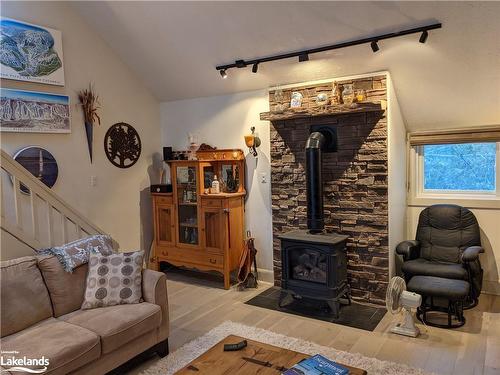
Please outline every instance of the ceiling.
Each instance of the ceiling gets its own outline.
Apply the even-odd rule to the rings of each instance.
[[[500,124],[500,2],[158,2],[82,1],[71,4],[145,83],[160,101],[167,101],[232,93],[265,88],[270,86],[386,70],[390,71],[404,118],[410,130],[422,129]],[[310,61],[299,63],[294,59],[262,64],[257,74],[251,73],[251,68],[229,70],[227,79],[223,80],[215,69],[216,65],[230,63],[237,59],[249,59],[325,45],[437,22],[443,22],[443,29],[431,31],[426,45],[418,43],[418,34],[379,42],[380,50],[375,55],[367,44],[310,56]]]

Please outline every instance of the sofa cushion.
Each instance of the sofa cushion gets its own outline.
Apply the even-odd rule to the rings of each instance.
[[[79,309],[83,300],[85,289],[88,265],[84,264],[74,269],[72,273],[66,272],[56,256],[38,256],[38,266],[41,271],[49,292],[55,317],[63,315]]]
[[[0,262],[1,298],[1,337],[7,336],[22,330],[36,323],[52,316],[52,308],[48,292],[40,271],[37,265],[37,257],[23,257],[13,260]]]
[[[61,316],[58,319],[84,328],[94,332],[101,337],[101,341],[102,353],[108,353],[123,345],[141,335],[149,331],[158,328],[162,319],[160,306],[153,304],[144,302],[137,304],[111,306],[88,310],[80,310]]]
[[[431,261],[421,258],[417,258],[417,259],[404,262],[402,266],[402,271],[409,277],[418,275],[427,276],[435,276],[443,278],[457,279],[462,280],[467,280],[468,278],[467,270],[460,264],[450,263],[446,263]]]
[[[49,360],[48,371],[44,373],[53,375],[58,374],[66,374],[86,364],[99,358],[101,350],[99,336],[94,333],[79,326],[70,324],[53,318],[50,318],[15,334],[2,338],[2,351],[16,351],[20,353],[14,355],[17,359],[25,356],[28,358],[39,358],[43,356]],[[5,362],[9,355],[4,353],[3,356]]]
[[[136,251],[138,252],[117,253],[109,255],[90,254],[89,265],[84,300],[81,306],[82,309],[90,309],[98,307],[111,306],[119,304],[135,304],[140,302],[142,297],[142,270],[144,251]]]

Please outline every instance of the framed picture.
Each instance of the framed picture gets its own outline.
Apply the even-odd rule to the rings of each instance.
[[[62,43],[62,36],[60,31],[15,20],[1,17],[0,20],[0,30],[2,40],[0,44],[0,62],[1,66],[0,73],[1,78],[63,86],[65,85],[64,76],[63,56]]]
[[[53,155],[48,151],[42,148],[34,146],[29,146],[20,150],[14,155],[14,159],[41,181],[51,189],[54,185],[58,177],[58,165]],[[21,184],[20,188],[21,192],[27,194],[31,193],[25,185]]]
[[[70,103],[69,96],[38,92],[17,90],[0,88],[0,131],[5,132],[23,132],[46,133],[70,133]]]

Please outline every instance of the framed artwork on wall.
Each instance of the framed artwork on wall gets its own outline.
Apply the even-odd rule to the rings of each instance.
[[[0,62],[1,66],[0,73],[1,78],[47,84],[53,85],[64,86],[64,74],[62,40],[62,36],[60,31],[7,18],[2,17],[0,20],[0,31],[2,39],[0,45]]]
[[[30,91],[16,90],[0,88],[0,131],[5,132],[22,132],[45,133],[70,133],[70,101],[69,96]]]
[[[18,151],[13,158],[42,182],[51,189],[56,182],[58,177],[58,165],[53,155],[48,151],[42,148],[34,146],[28,146]],[[25,185],[21,184],[20,191],[26,194],[30,194],[29,190]]]

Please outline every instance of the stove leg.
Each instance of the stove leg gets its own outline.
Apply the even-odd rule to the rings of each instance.
[[[285,307],[293,302],[293,297],[290,292],[285,291],[281,290],[283,291],[280,291],[279,303],[279,307],[281,308]]]
[[[340,318],[339,317],[340,305],[339,301],[328,300],[326,301],[329,307],[332,312],[333,317],[336,319]]]

